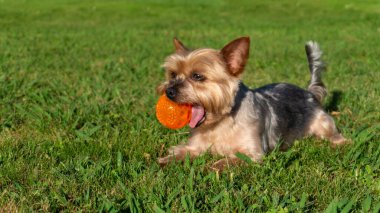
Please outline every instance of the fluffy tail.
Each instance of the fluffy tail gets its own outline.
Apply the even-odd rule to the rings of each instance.
[[[322,103],[324,98],[327,94],[327,90],[324,85],[321,78],[322,74],[322,73],[325,69],[325,66],[321,59],[322,53],[317,42],[311,41],[310,41],[306,43],[305,48],[309,65],[309,69],[311,74],[311,80],[307,90],[313,93],[320,103]]]

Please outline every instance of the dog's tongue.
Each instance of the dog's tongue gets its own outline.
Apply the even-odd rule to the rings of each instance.
[[[204,116],[205,112],[204,113],[204,108],[201,106],[193,106],[192,108],[192,112],[191,119],[189,123],[189,125],[191,128],[195,128],[197,124],[198,124],[200,120],[201,121]]]

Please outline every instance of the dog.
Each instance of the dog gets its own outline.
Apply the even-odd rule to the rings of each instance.
[[[213,164],[215,169],[222,169],[227,165],[234,165],[243,161],[235,154],[240,153],[245,155],[256,162],[260,162],[265,155],[277,147],[281,150],[285,150],[291,146],[294,140],[307,136],[313,136],[330,141],[332,145],[338,145],[345,144],[347,140],[339,133],[332,117],[324,111],[322,104],[327,92],[320,75],[326,69],[321,59],[322,52],[316,42],[308,41],[305,46],[311,77],[310,84],[306,90],[294,85],[286,83],[274,83],[255,89],[249,89],[239,78],[243,72],[249,56],[250,37],[241,37],[232,41],[219,50],[209,48],[189,49],[180,41],[174,37],[175,53],[168,56],[163,65],[166,72],[166,80],[157,87],[158,94],[163,94],[176,103],[192,105],[192,116],[189,124],[191,131],[188,143],[172,147],[169,151],[169,155],[158,159],[159,164],[163,166],[172,161],[184,160],[188,154],[191,160],[207,151],[215,155],[225,157]]]

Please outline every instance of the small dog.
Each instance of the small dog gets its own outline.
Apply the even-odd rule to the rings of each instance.
[[[244,70],[249,54],[250,41],[249,37],[241,37],[229,43],[220,50],[205,48],[190,50],[177,39],[174,39],[175,53],[167,57],[163,66],[166,71],[166,81],[157,87],[157,92],[161,94],[165,93],[173,102],[193,104],[192,117],[189,125],[192,129],[188,143],[170,148],[168,156],[158,159],[159,165],[165,165],[174,160],[183,160],[188,153],[191,159],[207,151],[225,157],[214,164],[214,168],[221,169],[226,165],[236,164],[242,161],[235,155],[240,152],[255,161],[260,162],[264,155],[272,150],[278,145],[281,151],[291,146],[294,140],[311,135],[328,140],[334,145],[344,144],[346,140],[337,130],[333,118],[324,111],[321,104],[327,93],[326,89],[321,79],[321,72],[325,69],[321,59],[322,52],[316,42],[309,41],[305,47],[311,75],[311,80],[307,90],[285,83],[277,83],[268,85],[252,90],[246,87],[239,78]]]

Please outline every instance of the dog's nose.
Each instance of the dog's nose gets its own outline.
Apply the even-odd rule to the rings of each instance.
[[[169,99],[173,100],[176,96],[177,92],[175,88],[171,87],[170,87],[166,89],[166,95]]]

